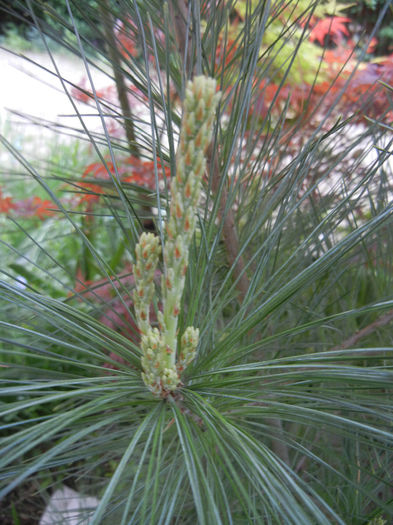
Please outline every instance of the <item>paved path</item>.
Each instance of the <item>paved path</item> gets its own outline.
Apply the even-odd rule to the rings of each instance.
[[[15,115],[11,110],[62,125],[80,127],[80,123],[77,117],[71,117],[65,115],[75,115],[75,111],[62,86],[59,78],[39,67],[35,62],[54,73],[55,69],[48,54],[28,53],[29,61],[19,56],[0,49],[0,70],[1,74],[0,91],[0,129],[5,133],[9,128],[8,123],[13,123],[12,130],[15,135],[15,126],[19,132],[24,134],[30,131],[35,135],[46,132],[45,131],[27,124],[25,120]],[[78,84],[86,74],[83,63],[70,55],[56,55],[56,62],[62,76],[68,81]],[[95,86],[98,89],[111,84],[110,79],[102,72],[92,70]],[[87,117],[86,121],[92,129],[97,129],[98,117]],[[77,103],[78,110],[84,113],[94,113],[92,109],[81,103]],[[72,88],[71,84],[67,84],[68,89]]]
[[[30,137],[30,149],[35,148],[35,143],[41,145],[35,153],[41,152],[50,133],[45,127],[37,126],[14,114],[10,110],[28,114],[39,119],[43,119],[58,126],[68,126],[80,129],[81,125],[73,107],[62,86],[58,77],[39,67],[37,63],[54,72],[54,67],[49,56],[42,53],[27,53],[29,61],[19,56],[0,49],[0,132],[11,138]],[[62,76],[71,83],[79,84],[86,75],[83,62],[70,55],[55,55],[56,61]],[[91,69],[96,90],[113,85],[113,81],[103,72]],[[98,116],[83,117],[85,122],[89,129],[98,131],[102,130]],[[76,106],[81,113],[93,114],[98,112],[91,106],[76,102]],[[374,150],[366,159],[369,160],[377,155]],[[393,155],[389,161],[389,166],[393,169]],[[4,159],[0,149],[0,160]],[[69,90],[73,86],[66,84]],[[356,125],[351,131],[357,131]],[[390,139],[387,133],[386,142]]]

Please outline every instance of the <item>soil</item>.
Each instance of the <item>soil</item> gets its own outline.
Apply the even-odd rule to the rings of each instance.
[[[1,525],[38,525],[40,518],[43,513],[47,503],[39,492],[39,488],[37,482],[28,480],[27,482],[19,486],[0,501],[0,521]]]

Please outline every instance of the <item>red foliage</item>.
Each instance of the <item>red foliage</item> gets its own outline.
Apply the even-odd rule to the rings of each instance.
[[[37,217],[42,220],[47,217],[52,216],[56,211],[52,208],[56,208],[55,204],[49,200],[44,200],[37,196],[34,196],[24,199],[15,200],[11,197],[4,197],[1,188],[0,191],[0,213],[7,213],[11,211],[17,216],[27,218]]]
[[[135,43],[137,28],[132,20],[128,18],[127,23],[127,28],[121,20],[116,29],[116,35],[118,42],[118,48],[123,56],[128,60],[130,56],[134,57],[138,55],[138,51],[136,48]]]
[[[116,167],[119,175],[122,181],[135,184],[152,190],[156,190],[156,182],[153,161],[144,161],[134,156],[130,156],[119,160]],[[90,164],[86,167],[81,178],[91,177],[100,180],[109,180],[111,175],[115,176],[116,171],[112,162],[108,160],[106,164],[99,162]],[[87,193],[80,198],[79,203],[88,202],[97,202],[104,191],[102,187],[91,182],[80,182],[78,186],[94,192],[91,194]],[[170,171],[169,167],[163,167],[158,160],[157,167],[158,179],[170,178]]]
[[[229,38],[225,41],[221,35],[216,50],[216,58],[215,60],[217,65],[222,64],[224,57],[224,52],[225,54],[224,66],[226,67],[230,64],[233,59],[237,49],[236,45],[235,40]]]
[[[381,61],[372,63],[368,63],[362,68],[357,71],[351,80],[344,94],[344,99],[349,105],[351,110],[362,109],[362,113],[365,113],[368,117],[379,118],[384,117],[384,120],[391,121],[393,117],[393,111],[391,102],[389,99],[388,90],[380,84],[384,82],[389,85],[393,85],[393,54]]]
[[[337,74],[341,67],[346,64],[350,67],[350,61],[355,58],[354,53],[354,43],[351,41],[347,41],[347,45],[341,45],[333,49],[328,49],[324,51],[323,59],[325,63],[329,65],[330,71],[332,77]]]
[[[54,207],[54,204],[49,200],[43,200],[39,197],[36,196],[32,198],[32,207],[34,210],[34,214],[42,220],[47,217],[51,216],[55,213],[53,209],[49,209]]]
[[[82,176],[84,178],[89,175],[95,178],[102,179],[110,179],[110,174],[114,175],[115,171],[113,163],[109,159],[104,163],[106,164],[98,162],[89,164],[85,169]]]
[[[281,114],[284,103],[289,102],[289,109],[286,119],[305,118],[305,112],[310,115],[317,109],[319,116],[334,103],[336,113],[347,115],[357,112],[359,121],[367,116],[391,122],[393,112],[388,110],[391,106],[388,90],[381,85],[381,81],[393,85],[393,54],[383,59],[376,59],[372,62],[358,64],[355,55],[356,44],[349,38],[344,41],[343,37],[351,35],[345,24],[351,21],[347,17],[332,17],[317,22],[310,35],[310,40],[324,43],[327,36],[337,45],[332,49],[324,49],[322,56],[325,66],[325,79],[312,86],[304,82],[298,85],[286,84],[279,89],[278,85],[264,81],[257,87],[258,93],[252,112],[264,117],[269,112]],[[378,41],[374,37],[370,42],[368,50],[372,51]],[[335,99],[340,92],[340,101]],[[354,74],[354,67],[358,67]],[[307,123],[312,126],[311,120]]]
[[[88,89],[87,85],[87,81],[86,77],[82,77],[82,78],[77,86],[72,87],[71,91],[71,95],[77,100],[82,103],[89,104],[90,102],[94,103],[94,96],[93,92]],[[98,99],[102,101],[115,102],[117,99],[116,87],[112,85],[95,90],[95,94]]]
[[[35,196],[24,199],[14,200],[10,197],[2,197],[2,193],[0,189],[0,213],[7,213],[12,210],[15,215],[20,217],[27,218],[37,217],[42,220],[47,217],[51,216],[55,213],[53,209],[55,207],[54,203],[49,200],[43,200],[39,197]]]
[[[255,98],[256,102],[251,109],[252,114],[258,114],[262,116],[266,115],[268,111],[271,111],[280,113],[285,103],[289,102],[289,109],[291,117],[300,115],[308,102],[309,104],[312,87],[305,83],[301,85],[295,86],[288,84],[283,85],[279,90],[278,84],[269,83],[262,81],[257,88],[259,95]],[[273,108],[272,105],[274,100]]]
[[[112,162],[108,160],[106,164],[98,162],[89,164],[85,169],[82,175],[83,179],[89,176],[93,178],[102,180],[106,180],[110,179],[110,172],[113,176],[115,172],[114,166]],[[86,189],[86,193],[79,199],[79,204],[84,203],[89,203],[98,202],[101,194],[104,194],[104,190],[102,186],[89,182],[79,182],[79,187]]]
[[[311,42],[317,41],[323,46],[325,42],[326,37],[329,37],[334,43],[338,45],[342,40],[344,35],[349,36],[349,31],[345,24],[351,22],[351,19],[344,17],[328,17],[318,21],[311,31],[309,38]]]
[[[131,156],[125,159],[125,164],[131,167],[132,173],[123,177],[123,181],[132,183],[154,190],[156,189],[156,182],[154,168],[154,161],[143,161],[135,156]],[[162,180],[165,178],[170,178],[170,171],[169,167],[163,167],[159,161],[157,163],[157,169],[158,179]],[[127,170],[130,168],[125,168],[125,174]]]
[[[71,89],[71,96],[80,102],[85,103],[87,104],[90,100],[92,96],[92,95],[87,89],[87,81],[85,77],[80,80],[79,86],[73,86]]]
[[[10,197],[4,197],[3,198],[1,188],[0,191],[0,213],[7,213],[11,210],[15,208],[15,204],[12,202],[12,198]]]
[[[370,42],[367,49],[367,53],[372,54],[375,50],[378,43],[378,41],[376,37],[373,37]]]
[[[102,187],[96,184],[85,182],[81,182],[80,181],[79,186],[86,189],[86,194],[85,192],[79,201],[79,204],[85,203],[89,203],[98,202],[101,194],[105,193]]]

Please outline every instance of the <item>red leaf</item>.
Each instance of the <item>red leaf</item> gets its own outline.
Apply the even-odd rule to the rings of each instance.
[[[325,42],[325,39],[328,35],[337,45],[341,40],[344,35],[349,36],[349,31],[345,24],[351,22],[351,19],[344,17],[328,17],[324,19],[319,20],[312,30],[309,37],[310,41],[312,42],[316,40],[323,46]]]
[[[102,179],[109,179],[110,177],[108,171],[112,174],[116,173],[115,172],[113,164],[111,161],[107,161],[106,166],[102,163],[99,162],[88,165],[85,169],[82,176],[84,178],[89,175],[91,175],[95,178]]]
[[[376,37],[373,37],[370,42],[367,49],[367,53],[372,54],[375,50],[378,43],[378,41]]]
[[[27,218],[36,216],[42,220],[45,218],[54,214],[54,212],[48,208],[53,208],[55,207],[54,203],[49,200],[42,200],[39,196],[35,196],[26,199],[15,201],[13,208],[18,216]]]
[[[12,198],[10,197],[2,197],[2,192],[0,189],[0,213],[6,213],[10,210],[15,208],[15,204],[12,202]]]
[[[142,161],[134,156],[130,156],[124,161],[131,166],[132,174],[123,177],[123,181],[133,183],[154,190],[156,186],[154,167],[154,161]],[[164,178],[163,171],[166,178],[170,178],[170,169],[167,167],[162,168],[161,162],[157,162],[158,179],[161,180]]]
[[[79,203],[81,204],[85,202],[89,203],[90,202],[96,202],[99,200],[100,196],[99,194],[103,194],[105,192],[104,191],[102,187],[95,184],[85,182],[81,182],[80,181],[79,186],[83,188],[86,188],[86,193],[80,198]]]
[[[122,55],[127,59],[131,56],[136,57],[138,54],[138,52],[135,45],[136,37],[138,30],[135,24],[129,17],[125,25],[121,20],[118,24],[116,31],[116,35],[118,43],[118,47]]]

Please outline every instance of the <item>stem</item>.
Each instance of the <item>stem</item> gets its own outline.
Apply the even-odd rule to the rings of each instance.
[[[122,58],[118,48],[114,32],[114,25],[113,18],[110,11],[109,0],[102,0],[99,4],[100,13],[103,23],[107,47],[110,60],[112,66],[117,93],[124,121],[124,126],[129,149],[130,153],[135,157],[140,158],[140,151],[135,138],[134,120],[127,95],[128,91],[123,77],[121,62]],[[149,217],[151,214],[151,208],[147,194],[143,197],[141,193],[141,198],[146,201],[146,204],[142,204],[141,209],[142,213],[146,213],[148,217],[142,220],[142,223],[146,229],[155,229],[154,222]]]
[[[189,11],[186,0],[169,0],[169,9],[170,15],[174,23],[175,32],[177,44],[181,59],[185,65],[191,67],[192,61],[192,49],[191,44],[192,40],[191,33],[187,27],[188,13]]]
[[[378,328],[390,323],[393,319],[393,310],[389,310],[389,311],[362,329],[356,332],[342,343],[331,350],[337,350],[346,349],[352,347],[357,344],[358,341],[372,333]]]
[[[127,94],[127,89],[122,72],[121,59],[114,34],[114,25],[108,0],[102,0],[99,4],[100,13],[103,23],[108,52],[113,69],[114,78],[120,105],[124,119],[124,124],[126,136],[131,154],[139,158],[139,149],[136,142],[134,129],[133,118]]]
[[[234,274],[237,281],[237,287],[240,295],[239,299],[242,304],[249,288],[249,280],[245,272],[245,264],[242,256],[239,256],[240,250],[240,246],[237,232],[235,224],[235,216],[232,209],[225,209],[228,201],[228,191],[224,184],[221,191],[219,206],[219,216],[223,223],[223,239],[229,265],[234,268]],[[207,161],[209,166],[213,161],[212,178],[212,189],[214,194],[218,195],[220,191],[221,179],[217,155],[214,156],[213,143],[211,143],[207,151]]]
[[[89,281],[93,279],[94,269],[94,259],[92,254],[90,250],[85,242],[83,242],[82,247],[81,261],[80,266],[82,273],[84,282]],[[86,212],[82,217],[82,222],[81,229],[84,234],[89,242],[92,242],[93,234],[92,227],[93,229],[93,216],[89,214],[92,212],[92,205],[90,201],[87,205]]]
[[[289,454],[287,445],[279,439],[272,439],[272,448],[275,453],[288,465],[290,464]],[[269,418],[266,422],[276,429],[279,436],[283,436],[283,429],[281,420],[276,418]]]

